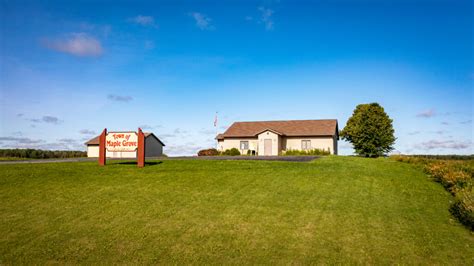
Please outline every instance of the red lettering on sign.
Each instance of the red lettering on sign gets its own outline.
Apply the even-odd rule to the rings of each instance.
[[[118,141],[109,141],[111,140],[107,141],[107,146],[110,147],[120,147],[121,145],[122,144]]]
[[[129,142],[125,140],[123,142],[122,140],[122,144],[124,147],[131,146],[137,146],[137,142]]]

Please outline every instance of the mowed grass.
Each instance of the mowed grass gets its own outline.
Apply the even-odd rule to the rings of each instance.
[[[452,197],[440,185],[429,180],[421,171],[410,165],[387,159],[372,159],[341,157],[327,157],[308,163],[249,161],[182,161],[166,160],[139,170],[134,164],[124,164],[114,161],[104,168],[94,163],[67,163],[0,165],[0,264],[37,263],[78,263],[89,264],[134,263],[259,264],[315,263],[387,264],[387,263],[472,265],[474,261],[474,235],[450,216],[448,209]]]

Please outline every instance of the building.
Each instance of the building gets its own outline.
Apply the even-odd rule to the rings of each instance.
[[[283,151],[290,150],[298,150],[323,149],[333,154],[338,154],[338,149],[337,142],[339,138],[338,131],[338,121],[333,119],[331,120],[299,120],[277,121],[234,122],[223,134],[219,134],[216,138],[218,141],[218,149],[222,151],[233,148],[237,148],[242,154],[251,154],[272,156],[281,155]]]
[[[163,148],[165,145],[161,140],[152,133],[148,132],[149,133],[144,133],[145,137],[145,157],[157,157],[163,155]],[[87,157],[99,157],[99,135],[86,142],[87,148]],[[113,158],[136,158],[136,152],[112,152],[106,151],[106,157]]]

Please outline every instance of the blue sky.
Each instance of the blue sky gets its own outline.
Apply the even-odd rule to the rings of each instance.
[[[147,131],[152,131],[166,143],[165,153],[172,155],[190,155],[202,148],[215,146],[214,115],[218,111],[218,131],[222,132],[234,121],[304,119],[338,119],[341,129],[358,103],[379,102],[393,119],[397,140],[395,148],[402,153],[445,154],[474,154],[473,134],[474,36],[473,2],[469,0],[405,0],[237,1],[74,1],[0,1],[0,83],[0,147],[26,147],[50,149],[85,149],[83,143],[106,127],[110,130],[133,130],[140,126]],[[341,153],[352,154],[349,144],[339,141]]]

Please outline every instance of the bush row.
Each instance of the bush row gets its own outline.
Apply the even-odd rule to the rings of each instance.
[[[66,158],[83,157],[87,157],[87,152],[81,151],[58,151],[60,150],[54,151],[47,150],[31,149],[0,149],[0,157],[23,158],[39,159],[56,158]]]
[[[311,149],[309,150],[289,150],[283,151],[283,153],[282,154],[286,156],[293,156],[310,155],[330,155],[330,151],[328,149],[327,151],[323,149]]]
[[[430,159],[426,157],[416,156],[418,157],[406,156],[392,156],[392,158],[398,161],[417,165],[423,168],[425,172],[433,178],[437,182],[441,183],[447,191],[448,191],[456,198],[450,208],[450,212],[464,224],[474,231],[474,193],[473,189],[474,183],[474,160],[450,160]]]
[[[240,151],[238,149],[234,148],[225,150],[226,151],[221,152],[216,149],[210,148],[212,149],[207,149],[201,150],[198,152],[198,156],[217,156],[221,155],[230,156],[236,156],[241,155]]]
[[[217,156],[221,155],[230,156],[236,156],[241,155],[240,151],[236,148],[228,149],[222,152],[217,150],[217,149],[212,148],[210,149],[205,149],[201,150],[198,152],[198,156]],[[287,156],[294,156],[315,155],[330,155],[330,151],[328,149],[327,151],[323,149],[312,149],[310,150],[290,150],[284,151],[283,150],[282,155]],[[251,153],[250,149],[247,153],[247,155],[252,155],[252,151]]]
[[[198,156],[215,156],[219,155],[219,151],[216,149],[210,148],[212,149],[207,149],[201,150],[198,152]]]
[[[241,155],[240,151],[236,148],[231,148],[233,149],[228,149],[221,153],[221,155],[232,156],[236,156]]]

